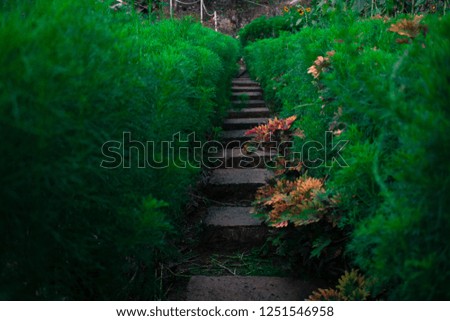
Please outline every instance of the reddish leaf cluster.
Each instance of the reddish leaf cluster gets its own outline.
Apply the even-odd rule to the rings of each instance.
[[[311,74],[315,79],[319,78],[320,74],[326,70],[331,64],[330,59],[335,53],[334,49],[333,51],[331,51],[327,52],[325,57],[321,56],[318,56],[314,63],[311,67],[308,68],[308,72],[307,73]]]
[[[267,221],[271,226],[278,227],[283,227],[287,226],[288,222],[292,222],[296,226],[307,225],[319,221],[322,217],[323,211],[326,206],[318,197],[318,195],[324,193],[323,182],[319,179],[308,177],[301,177],[294,181],[283,179],[278,180],[275,186],[267,185],[258,189],[256,197],[256,205],[257,209],[268,213]]]
[[[294,159],[289,160],[282,156],[280,156],[275,159],[275,173],[274,171],[275,176],[279,176],[285,174],[289,171],[292,171],[301,172],[303,165],[303,164],[300,160]]]
[[[275,117],[274,119],[270,119],[267,124],[261,125],[253,128],[244,133],[246,135],[256,135],[253,141],[264,142],[270,142],[276,134],[281,132],[288,131],[291,127],[292,123],[296,120],[297,116],[295,115],[285,119],[279,119]]]
[[[338,136],[339,136],[344,132],[347,125],[344,123],[340,121],[340,119],[342,115],[343,112],[342,107],[339,107],[337,112],[335,113],[332,121],[329,125],[329,130],[333,132],[333,135]]]
[[[409,38],[402,38],[396,39],[397,43],[408,43],[409,39],[414,40],[421,32],[425,36],[428,30],[427,26],[420,23],[423,18],[423,15],[417,15],[411,20],[404,19],[390,26],[389,31],[394,32],[402,36],[405,36]]]
[[[341,276],[335,289],[330,288],[328,289],[319,289],[315,291],[309,296],[308,301],[356,301],[367,300],[370,294],[367,288],[367,283],[364,277],[358,271],[353,269],[353,270],[349,272],[347,271]]]
[[[387,16],[383,16],[379,14],[372,16],[371,19],[376,20],[383,20],[384,23],[385,21],[385,23],[389,21],[391,19]]]

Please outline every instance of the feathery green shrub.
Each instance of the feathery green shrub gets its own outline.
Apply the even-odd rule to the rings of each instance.
[[[293,29],[291,23],[287,17],[283,16],[277,16],[269,18],[265,16],[261,16],[253,20],[243,28],[239,31],[238,35],[242,45],[245,46],[248,44],[257,40],[268,38],[275,38],[279,36],[282,32],[291,32]]]
[[[0,162],[1,246],[0,299],[38,300],[45,299],[92,300],[152,299],[161,297],[157,269],[159,261],[175,253],[172,245],[187,196],[186,192],[199,170],[192,166],[181,168],[172,162],[165,169],[138,168],[138,161],[143,156],[131,151],[122,155],[123,160],[131,156],[130,168],[107,169],[99,167],[104,157],[100,149],[106,141],[122,141],[123,133],[129,132],[133,141],[154,141],[156,146],[178,132],[185,135],[196,131],[196,139],[205,139],[213,125],[217,125],[229,103],[229,85],[236,70],[239,48],[237,41],[187,20],[152,23],[133,14],[112,11],[101,1],[37,0],[24,3],[3,2],[0,17],[0,151],[3,156]],[[163,155],[161,149],[156,149],[155,154]]]
[[[283,34],[279,38],[257,41],[245,47],[245,58],[252,75],[262,82],[266,97],[277,105],[282,117],[297,115],[296,126],[304,130],[305,140],[295,139],[293,149],[299,152],[304,141],[314,140],[324,144],[324,132],[336,130],[337,124],[342,131],[335,134],[335,140],[349,141],[341,155],[349,166],[308,168],[308,176],[326,179],[327,193],[339,195],[340,228],[349,230],[346,255],[354,266],[361,269],[369,280],[371,297],[406,300],[449,299],[447,290],[450,285],[450,255],[446,240],[450,230],[448,211],[449,180],[450,174],[447,133],[450,129],[448,110],[450,87],[450,69],[447,61],[450,54],[450,40],[447,32],[450,28],[450,18],[428,16],[424,19],[420,30],[426,31],[408,40],[406,45],[395,40],[400,36],[388,30],[392,24],[412,17],[402,16],[386,22],[381,19],[358,20],[352,14],[342,13],[342,18],[323,28],[306,27],[293,35]],[[319,56],[329,57],[329,65],[315,79],[310,68]]]

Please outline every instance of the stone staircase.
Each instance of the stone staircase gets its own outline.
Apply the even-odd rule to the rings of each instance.
[[[208,248],[211,254],[219,253],[226,248],[242,249],[262,245],[267,237],[269,228],[253,216],[254,211],[251,205],[257,188],[263,185],[271,178],[272,174],[265,167],[265,162],[273,156],[261,151],[249,154],[244,154],[239,145],[251,138],[244,135],[245,131],[268,121],[270,113],[263,99],[261,86],[249,78],[248,73],[244,74],[233,80],[232,90],[234,109],[230,110],[228,116],[223,125],[223,142],[225,147],[218,153],[217,157],[222,163],[220,168],[212,170],[210,178],[204,193],[210,199],[212,204],[206,211],[206,215],[203,221],[205,228],[202,240],[203,245]],[[236,275],[226,276],[195,275],[190,278],[186,288],[185,299],[198,301],[213,300],[303,300],[317,287],[308,282],[290,278],[263,276],[240,276]]]

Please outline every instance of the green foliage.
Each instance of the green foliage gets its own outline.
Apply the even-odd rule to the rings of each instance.
[[[358,226],[351,247],[357,254],[357,261],[365,270],[379,278],[392,288],[392,297],[404,299],[448,299],[449,271],[449,249],[445,241],[450,230],[450,221],[448,214],[450,185],[448,179],[450,168],[447,161],[450,156],[447,146],[450,142],[446,133],[450,129],[448,105],[450,82],[450,70],[446,58],[450,52],[450,41],[447,30],[450,26],[450,19],[447,17],[441,21],[434,20],[429,23],[430,33],[424,43],[425,48],[419,43],[415,43],[404,52],[393,71],[389,95],[391,102],[384,114],[385,117],[394,117],[398,121],[391,127],[400,142],[400,148],[393,151],[384,171],[379,164],[375,164],[374,174],[379,182],[385,200],[375,215]],[[382,179],[383,171],[391,176],[392,183]],[[379,149],[383,149],[386,143],[380,139]]]
[[[171,139],[175,132],[186,134],[195,131],[197,139],[204,139],[213,125],[220,123],[220,117],[229,104],[229,84],[235,72],[239,49],[236,41],[189,21],[162,21],[154,25],[133,14],[114,12],[102,2],[36,0],[30,3],[3,2],[0,17],[0,134],[2,138],[0,169],[2,180],[0,191],[1,214],[0,241],[1,247],[0,298],[5,299],[59,299],[80,300],[103,299],[154,299],[161,295],[156,277],[157,262],[173,252],[171,245],[184,203],[187,199],[186,190],[199,172],[196,168],[181,168],[173,164],[163,169],[137,168],[137,161],[133,158],[130,168],[105,169],[99,166],[103,158],[100,147],[109,140],[122,141],[123,132],[130,132],[133,141],[153,141],[157,147],[161,141]],[[161,149],[154,152],[162,156]]]
[[[404,44],[397,41],[398,35],[387,30],[402,19],[412,20],[412,17],[401,17],[387,21],[380,19],[359,20],[342,12],[342,24],[337,20],[328,27],[306,27],[295,34],[284,34],[276,39],[266,39],[252,43],[245,48],[245,58],[251,73],[261,81],[267,98],[277,104],[282,117],[297,115],[297,123],[307,138],[294,140],[293,150],[300,152],[305,141],[314,140],[325,146],[324,131],[332,131],[335,141],[349,141],[341,154],[348,166],[341,167],[336,161],[331,167],[310,167],[307,174],[312,177],[325,178],[327,190],[339,199],[339,227],[347,236],[347,254],[355,265],[372,281],[370,292],[375,298],[381,294],[391,299],[449,299],[447,289],[450,285],[449,249],[446,241],[450,228],[450,220],[447,214],[450,170],[447,133],[450,129],[448,109],[450,86],[450,69],[446,60],[450,53],[450,40],[445,30],[450,30],[450,17],[427,16],[422,22],[421,30],[428,30],[426,37],[422,32]],[[329,230],[323,230],[321,235],[313,232],[311,258],[315,258],[316,250],[327,251]],[[320,64],[328,56],[329,64],[323,71]],[[297,244],[308,244],[303,233]],[[323,157],[328,158],[334,156],[327,151]],[[307,72],[314,66],[318,73]]]
[[[249,43],[255,41],[259,39],[270,38],[276,38],[284,31],[288,32],[292,30],[290,20],[283,16],[278,16],[271,18],[267,18],[266,16],[262,16],[255,19],[239,31],[238,35],[242,45],[245,46]]]
[[[336,17],[337,11],[334,4],[329,4],[325,2],[321,1],[316,4],[314,0],[310,6],[306,7],[299,4],[291,6],[286,5],[281,8],[283,15],[271,17],[262,16],[253,20],[247,25],[239,31],[239,39],[244,47],[255,41],[268,38],[276,38],[285,33],[296,33],[304,27],[307,26],[328,26]]]
[[[386,20],[388,16],[396,16],[400,14],[419,14],[423,13],[438,14],[444,14],[450,10],[450,6],[447,0],[419,0],[415,1],[395,0],[342,0],[334,1],[312,0],[307,7],[300,4],[296,4],[292,6],[286,5],[280,8],[284,14],[268,18],[265,15],[255,19],[238,32],[241,43],[244,47],[258,40],[270,38],[276,38],[280,36],[284,33],[295,33],[308,26],[319,27],[332,27],[335,21],[342,23],[342,19],[350,16],[350,12],[356,15],[367,18],[372,17],[382,18],[382,14]],[[341,15],[341,12],[345,12],[345,16]]]
[[[357,301],[368,300],[369,294],[367,282],[363,276],[359,274],[357,270],[353,270],[349,272],[347,271],[339,278],[338,283],[335,289],[319,289],[315,291],[309,296],[308,301],[333,301],[337,300],[342,301]]]
[[[366,17],[370,17],[382,14],[393,15],[405,13],[409,14],[428,13],[439,13],[444,14],[448,9],[448,0],[418,0],[414,1],[394,0],[353,0],[351,1],[346,1],[348,7],[350,7],[360,15]]]

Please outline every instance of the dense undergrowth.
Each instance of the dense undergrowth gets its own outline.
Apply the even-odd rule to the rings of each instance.
[[[450,53],[450,17],[429,15],[422,19],[412,16],[360,18],[348,11],[331,14],[328,23],[318,26],[305,26],[297,33],[283,33],[277,38],[254,41],[245,48],[245,59],[251,74],[261,82],[267,99],[271,101],[282,117],[297,116],[293,129],[301,130],[301,135],[292,135],[293,143],[292,151],[301,153],[303,166],[295,175],[283,172],[269,194],[265,193],[268,187],[261,191],[257,205],[270,224],[280,227],[278,236],[274,240],[281,254],[286,255],[290,260],[326,269],[337,259],[341,269],[358,268],[367,280],[354,271],[342,278],[339,286],[344,287],[347,281],[359,286],[358,295],[344,296],[341,292],[332,290],[314,294],[314,299],[337,298],[365,299],[371,298],[427,300],[449,299],[450,274],[448,236],[450,229],[450,197],[449,135],[450,67],[448,60]],[[313,148],[301,150],[313,140]]]
[[[298,1],[291,1],[283,4],[279,9],[282,13],[282,15],[271,17],[262,16],[253,20],[247,25],[239,31],[239,38],[243,46],[260,39],[279,37],[281,33],[286,32],[294,33],[307,26],[320,27],[328,26],[336,17],[336,8],[341,9],[350,9],[362,17],[368,18],[381,15],[394,16],[405,14],[417,14],[421,13],[444,14],[450,11],[448,0],[409,1],[399,0],[338,0],[334,1],[312,0],[302,0]]]
[[[213,127],[220,124],[222,114],[229,104],[229,83],[236,70],[239,49],[235,40],[187,20],[153,22],[125,12],[114,12],[102,1],[37,0],[30,2],[2,2],[0,16],[0,135],[1,219],[0,236],[1,252],[0,299],[115,299],[153,299],[161,296],[158,275],[158,262],[168,255],[176,255],[171,244],[177,237],[177,229],[189,186],[196,178],[199,169],[193,167],[181,168],[172,160],[165,169],[137,168],[144,154],[129,149],[135,142],[126,142],[116,149],[117,154],[123,147],[122,164],[114,163],[115,169],[100,168],[101,160],[112,161],[101,153],[102,144],[111,140],[122,142],[123,132],[129,132],[133,141],[154,141],[158,147],[160,141],[171,140],[173,133],[189,134],[195,130],[197,139],[204,140]],[[166,158],[157,147],[156,155]]]

